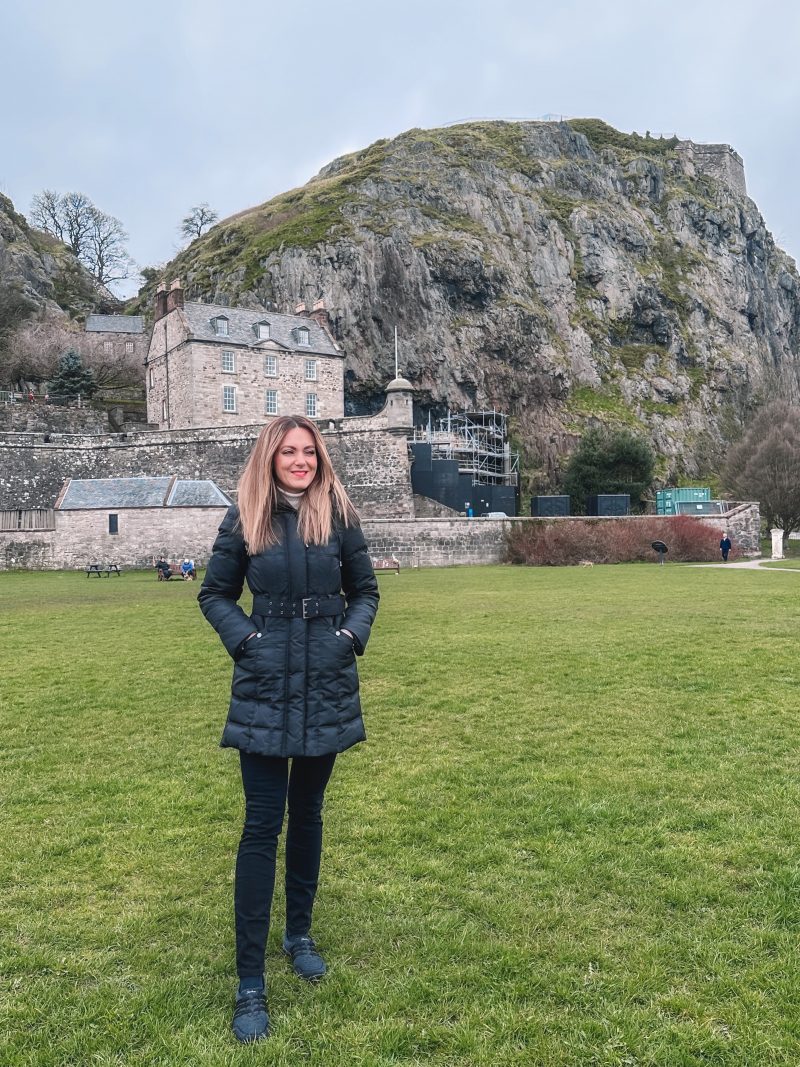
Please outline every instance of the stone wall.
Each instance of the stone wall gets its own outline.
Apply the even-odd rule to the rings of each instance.
[[[0,531],[0,570],[22,569],[27,570],[46,570],[55,568],[56,549],[56,530],[22,531]]]
[[[143,431],[124,434],[72,435],[51,434],[47,443],[43,434],[0,433],[0,509],[52,507],[65,478],[106,478],[110,477],[176,475],[182,478],[211,478],[227,495],[235,495],[238,479],[262,425],[171,431]],[[395,435],[374,427],[375,417],[332,420],[333,428],[322,431],[337,471],[358,509],[366,516],[414,517],[406,441],[403,434]]]
[[[33,403],[21,402],[0,405],[0,432],[17,433],[100,434],[107,433],[110,429],[107,411],[89,406],[63,406],[52,404],[46,404],[38,400]]]
[[[362,525],[371,555],[381,557],[394,555],[404,567],[465,565],[477,565],[503,562],[504,555],[504,532],[509,523],[528,520],[483,518],[463,518],[389,519],[366,519]]]
[[[162,555],[174,562],[185,557],[193,558],[198,566],[206,565],[218,528],[228,508],[174,508],[112,509],[56,512],[56,533],[54,565],[57,569],[81,569],[88,561],[115,562],[128,567],[146,567],[152,565],[152,558]],[[118,533],[114,535],[108,533],[108,514],[118,514]]]
[[[138,568],[151,566],[153,557],[164,556],[174,562],[185,557],[193,558],[200,567],[206,564],[226,507],[213,508],[165,508],[72,510],[55,513],[55,530],[0,532],[0,569],[71,570],[84,568],[89,562],[116,563],[123,567]],[[118,515],[118,534],[109,534],[108,514]]]
[[[750,556],[757,556],[761,554],[761,519],[759,503],[753,502],[743,502],[724,515],[717,517],[709,517],[699,520],[727,532],[736,549],[745,555]]]
[[[173,560],[190,554],[200,565],[206,560],[224,509],[175,509],[120,509],[119,535],[108,535],[108,511],[56,512],[56,531],[22,531],[0,532],[0,568],[53,569],[83,567],[92,556],[106,562],[117,560],[127,566],[149,566],[151,556],[162,554]],[[568,517],[543,520],[526,517],[499,519],[481,518],[365,518],[362,525],[372,556],[396,556],[404,567],[493,564],[505,559],[505,533],[514,523],[587,521],[606,522],[637,522],[639,516],[594,518]],[[746,555],[759,555],[760,515],[758,505],[748,502],[724,517],[698,517],[695,521],[729,531],[735,546]]]
[[[372,556],[396,556],[403,566],[437,566],[499,563],[505,559],[505,533],[516,523],[589,521],[594,522],[638,522],[639,516],[621,517],[555,517],[544,520],[522,517],[501,519],[479,518],[418,518],[414,520],[370,519],[364,520],[363,527]],[[760,556],[760,510],[757,503],[743,503],[725,516],[702,516],[694,520],[719,530],[728,530],[734,545],[746,556]]]
[[[734,192],[742,196],[747,195],[743,158],[730,146],[725,144],[698,144],[691,141],[680,141],[676,147],[681,157],[685,171],[690,176],[705,175],[725,183]]]

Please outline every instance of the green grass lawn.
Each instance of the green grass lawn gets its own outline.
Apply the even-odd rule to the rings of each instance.
[[[228,1032],[233,993],[232,878],[243,807],[235,753],[219,750],[231,663],[196,607],[197,584],[156,582],[151,572],[97,580],[69,574],[0,574],[0,798],[0,1064],[4,1067],[190,1067],[242,1064],[383,1065],[733,1065],[800,1064],[800,882],[797,640],[800,586],[794,574],[636,565],[586,568],[468,568],[381,574],[382,608],[361,674],[369,742],[341,756],[329,790],[322,882],[314,930],[331,973],[317,989],[297,982],[279,952],[281,897],[267,953],[273,1036],[259,1047],[240,1049]]]

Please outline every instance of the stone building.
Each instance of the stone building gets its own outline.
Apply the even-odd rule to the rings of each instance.
[[[126,362],[133,361],[143,364],[147,356],[149,344],[143,316],[89,314],[86,320],[84,330],[90,344],[100,350],[107,359],[114,357],[124,358]]]
[[[179,479],[174,476],[92,479],[67,479],[54,506],[51,555],[48,566],[83,569],[89,562],[116,563],[125,567],[147,566],[160,555],[172,560],[190,557],[200,563],[206,560],[220,522],[231,501],[211,480]]]
[[[263,424],[271,415],[304,414],[313,419],[336,419],[344,416],[344,356],[332,336],[329,317],[321,300],[307,314],[305,304],[298,304],[294,315],[185,301],[180,281],[174,281],[168,291],[164,287],[157,292],[154,324],[146,361],[146,380],[148,423],[162,429]]]

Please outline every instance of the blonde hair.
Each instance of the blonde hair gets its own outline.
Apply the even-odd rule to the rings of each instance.
[[[238,485],[238,503],[241,527],[248,552],[253,556],[279,540],[272,520],[278,501],[278,488],[274,475],[274,459],[286,434],[296,428],[307,430],[312,435],[317,455],[317,469],[313,480],[304,493],[298,508],[298,534],[306,544],[324,544],[330,539],[337,517],[345,526],[358,525],[358,514],[335,472],[325,444],[315,424],[304,416],[279,416],[263,428],[250,455]]]

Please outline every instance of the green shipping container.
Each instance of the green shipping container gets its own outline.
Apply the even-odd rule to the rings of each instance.
[[[710,488],[686,487],[675,487],[657,491],[656,496],[656,511],[658,515],[677,515],[676,503],[709,501],[711,497]]]

